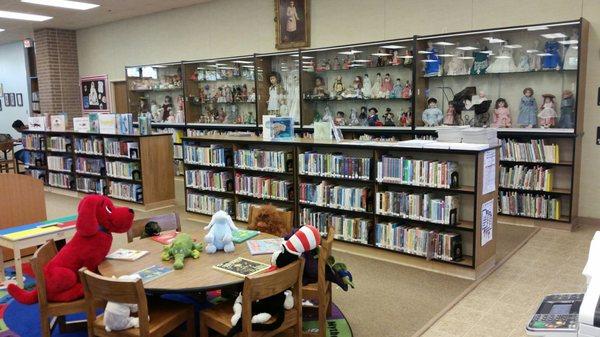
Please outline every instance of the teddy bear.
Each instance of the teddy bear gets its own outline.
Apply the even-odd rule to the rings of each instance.
[[[274,205],[264,205],[260,207],[254,207],[254,212],[253,214],[254,220],[249,224],[248,229],[253,230],[257,230],[264,233],[268,233],[279,237],[283,237],[289,233],[291,229],[284,216],[287,213],[279,211]]]
[[[138,305],[136,304],[119,303],[108,301],[103,316],[103,318],[106,332],[125,330],[131,328],[139,328],[139,317],[131,317],[131,314],[138,313]],[[134,282],[141,278],[138,274],[133,274],[131,275],[124,275],[119,277],[118,280],[123,281],[127,281]]]
[[[209,231],[205,238],[204,238],[206,245],[205,249],[207,253],[212,254],[219,250],[223,250],[226,252],[232,252],[236,249],[232,240],[233,239],[232,232],[238,230],[231,218],[231,216],[224,211],[220,210],[213,215],[209,224],[204,229]]]

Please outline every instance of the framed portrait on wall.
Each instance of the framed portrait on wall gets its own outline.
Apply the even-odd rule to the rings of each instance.
[[[275,0],[275,19],[276,41],[276,49],[282,49],[306,47],[310,46],[310,0]]]
[[[16,106],[22,107],[23,105],[23,98],[22,93],[17,93],[16,96]]]
[[[110,112],[110,105],[109,84],[107,75],[99,75],[97,76],[93,76],[81,77],[80,82],[82,109],[83,113],[98,112]]]

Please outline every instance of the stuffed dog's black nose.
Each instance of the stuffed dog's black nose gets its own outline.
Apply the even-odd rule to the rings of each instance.
[[[129,208],[129,212],[132,214],[134,214],[134,210],[130,209]]]

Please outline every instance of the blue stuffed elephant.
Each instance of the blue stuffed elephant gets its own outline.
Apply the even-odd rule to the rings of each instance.
[[[204,229],[209,231],[204,240],[206,244],[205,251],[210,254],[214,253],[218,250],[223,250],[226,252],[233,252],[235,248],[232,238],[233,238],[232,233],[238,229],[234,224],[230,215],[223,211],[219,211],[212,215],[211,221]]]

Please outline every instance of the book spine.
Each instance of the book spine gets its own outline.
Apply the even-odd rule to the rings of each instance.
[[[187,193],[187,210],[189,211],[201,213],[211,215],[220,210],[222,210],[229,214],[234,214],[234,200],[230,198],[223,198],[201,194],[191,193]]]

